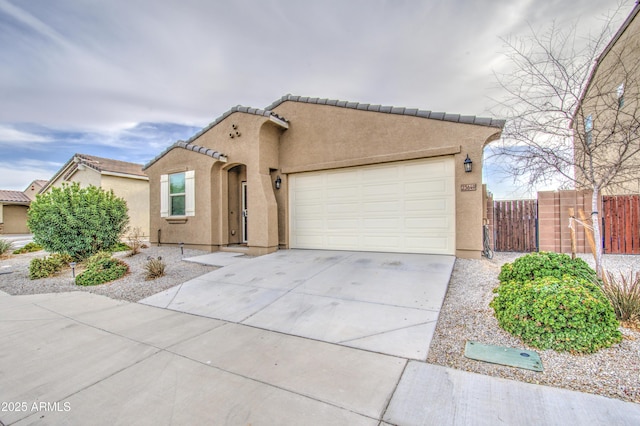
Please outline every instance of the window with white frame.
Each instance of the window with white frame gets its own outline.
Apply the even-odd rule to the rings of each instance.
[[[593,120],[593,117],[590,113],[585,119],[584,125],[585,129],[585,143],[589,146],[592,142]]]
[[[624,83],[622,83],[618,86],[617,91],[617,96],[618,104],[618,108],[622,108],[624,105]]]
[[[161,177],[161,204],[160,208],[161,212],[161,217],[168,217],[195,216],[195,171],[187,171],[183,172],[163,175]]]

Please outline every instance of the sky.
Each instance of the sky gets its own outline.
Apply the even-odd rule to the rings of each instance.
[[[468,115],[490,116],[491,99],[500,98],[493,73],[507,71],[501,37],[524,35],[552,24],[569,25],[577,20],[579,28],[601,27],[603,15],[618,5],[618,0],[406,0],[108,0],[0,0],[0,190],[23,190],[35,179],[50,179],[76,152],[145,164],[177,140],[186,140],[235,105],[264,108],[286,94],[406,107]],[[485,181],[497,199],[520,198],[526,194],[488,162],[484,168]],[[620,23],[632,9],[634,0],[623,1]]]

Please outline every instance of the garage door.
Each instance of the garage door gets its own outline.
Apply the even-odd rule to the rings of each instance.
[[[406,161],[324,171],[293,174],[289,176],[290,216],[290,247],[297,248],[418,253],[445,254],[455,254],[455,218],[454,165],[453,156],[440,158]]]

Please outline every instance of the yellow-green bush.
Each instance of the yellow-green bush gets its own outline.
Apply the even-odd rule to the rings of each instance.
[[[87,259],[87,269],[77,276],[75,281],[77,285],[89,286],[93,285],[97,285],[116,280],[126,275],[129,271],[129,267],[126,263],[119,259],[112,257],[110,252],[100,252]]]
[[[497,295],[490,304],[501,327],[512,334],[519,337],[526,343],[535,348],[584,353],[591,353],[621,341],[621,334],[618,329],[619,325],[614,310],[598,285],[583,279],[566,275],[561,279],[550,277],[544,277],[522,282],[513,280],[502,282],[494,291]]]

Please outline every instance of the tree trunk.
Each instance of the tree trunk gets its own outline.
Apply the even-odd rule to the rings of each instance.
[[[602,265],[602,259],[603,255],[602,250],[602,241],[600,227],[600,222],[598,210],[599,206],[599,188],[595,187],[593,188],[592,203],[592,221],[593,231],[595,243],[595,254],[594,252],[596,272],[598,277],[601,278],[603,277]]]

